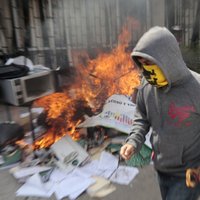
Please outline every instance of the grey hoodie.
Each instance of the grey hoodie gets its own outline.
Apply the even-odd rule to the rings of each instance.
[[[152,61],[161,68],[168,82],[167,86],[160,88],[151,85],[145,80],[143,80],[139,89],[137,96],[137,107],[135,115],[135,122],[132,128],[132,131],[127,139],[127,143],[133,144],[136,149],[136,152],[138,152],[145,140],[145,136],[149,130],[150,127],[152,127],[151,141],[154,153],[154,165],[157,170],[174,175],[181,176],[185,176],[185,172],[187,168],[196,167],[200,167],[200,75],[188,69],[184,61],[183,60],[179,46],[173,34],[163,27],[153,27],[141,37],[131,55],[137,64],[137,55]]]

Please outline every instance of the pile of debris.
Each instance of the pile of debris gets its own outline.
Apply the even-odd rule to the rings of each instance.
[[[22,196],[50,197],[54,194],[57,200],[67,197],[70,199],[75,199],[85,191],[92,197],[102,197],[114,191],[116,187],[111,183],[125,184],[125,185],[129,184],[138,173],[138,169],[134,167],[126,166],[120,162],[118,154],[114,155],[108,151],[109,142],[105,142],[101,150],[99,148],[94,154],[94,148],[89,153],[76,141],[72,140],[70,136],[65,136],[51,146],[52,147],[48,150],[35,151],[34,153],[38,157],[29,162],[24,162],[14,168],[10,169],[10,173],[23,185],[17,190],[16,195]]]
[[[139,153],[135,155],[127,162],[120,159],[119,152],[122,145],[129,132],[134,121],[132,117],[135,109],[135,106],[127,96],[121,95],[113,95],[106,101],[101,113],[95,116],[86,118],[78,127],[79,132],[87,137],[82,137],[78,140],[73,140],[71,136],[67,135],[62,137],[47,148],[35,149],[26,141],[25,146],[21,143],[17,145],[7,146],[1,150],[0,166],[5,164],[6,156],[10,158],[10,163],[15,163],[19,161],[16,166],[10,169],[10,173],[17,179],[21,186],[16,192],[16,196],[28,196],[44,197],[48,198],[54,195],[58,200],[67,197],[70,199],[75,199],[85,191],[92,197],[102,197],[111,193],[116,189],[114,183],[123,184],[128,185],[139,172],[138,168],[151,162],[151,147],[149,141],[150,132],[146,138],[146,142]],[[32,133],[23,135],[24,139],[31,140]],[[39,129],[34,134],[39,134],[43,131]]]

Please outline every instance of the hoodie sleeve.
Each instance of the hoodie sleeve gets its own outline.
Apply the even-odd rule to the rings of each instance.
[[[148,132],[150,127],[150,124],[147,118],[146,114],[146,110],[143,98],[141,97],[143,96],[142,93],[141,88],[138,92],[137,96],[136,107],[136,111],[134,117],[134,123],[131,130],[130,134],[126,140],[126,143],[131,144],[135,147],[136,153],[139,152],[142,146],[145,141],[145,136]]]

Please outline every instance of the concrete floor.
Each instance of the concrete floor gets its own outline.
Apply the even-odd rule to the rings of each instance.
[[[161,196],[160,195],[154,170],[152,164],[147,166],[140,169],[139,168],[140,172],[136,177],[128,186],[115,184],[116,188],[116,190],[112,193],[103,198],[93,198],[89,197],[87,194],[83,194],[77,199],[80,200],[113,200],[161,200]],[[0,173],[0,200],[47,200],[46,198],[24,197],[16,197],[15,194],[16,190],[21,186],[17,183],[16,179],[9,174],[8,170],[1,170]],[[55,200],[54,196],[50,197],[52,198],[48,198],[48,200]],[[67,200],[67,198],[63,198],[65,199]]]

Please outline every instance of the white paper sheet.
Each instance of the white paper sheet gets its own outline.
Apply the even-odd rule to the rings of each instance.
[[[68,172],[70,172],[74,170],[75,168],[83,163],[87,160],[89,159],[89,155],[85,149],[71,138],[69,135],[66,135],[52,145],[51,148],[52,152],[55,154],[58,159],[58,160],[56,163],[57,166],[62,169]],[[77,163],[76,165],[72,164],[74,163],[75,160]]]
[[[113,170],[99,170],[99,173],[96,175],[103,177],[107,179],[109,179],[116,169],[111,169]]]
[[[72,173],[73,174],[76,176],[89,177],[96,176],[100,176],[105,178],[109,178],[113,173],[115,169],[110,169],[112,170],[108,169],[104,170],[98,168],[99,164],[99,160],[94,160],[89,163],[83,166],[84,167],[79,167],[75,169]]]
[[[152,149],[152,145],[151,144],[150,139],[152,131],[152,128],[150,128],[150,129],[146,136],[145,137],[145,143],[148,147]]]
[[[55,182],[53,183],[58,183],[64,180],[68,175],[68,173],[60,169],[56,168],[57,169],[54,169],[50,177],[50,181]]]
[[[67,197],[71,200],[74,200],[78,197],[85,191],[86,191],[88,187],[95,183],[95,180],[91,180],[89,181],[84,181],[86,182],[82,184],[82,188],[81,186],[78,191],[73,193],[74,194],[71,194]]]
[[[51,168],[52,167],[40,166],[34,166],[32,167],[27,167],[23,168],[17,167],[11,169],[10,172],[16,179],[18,179],[33,175],[34,174],[44,171],[45,171]]]
[[[47,192],[51,190],[52,189],[54,184],[52,183],[54,182],[49,181],[45,183],[43,183],[41,178],[39,174],[35,174],[29,178],[26,182],[26,184],[27,184],[36,188],[38,188]]]
[[[98,175],[101,171],[99,171],[97,165],[98,167],[99,161],[97,160],[93,160],[83,166],[79,167],[76,168],[72,173],[73,175],[78,176],[85,177],[89,177]]]
[[[40,174],[35,174],[29,178],[24,185],[23,185],[17,190],[16,195],[17,196],[28,196],[45,197],[49,197],[53,194],[54,190],[53,188],[54,184],[53,182],[42,183],[41,179],[39,175]]]
[[[77,176],[69,175],[69,176],[55,187],[55,195],[58,200],[59,200],[65,197],[70,196],[71,199],[75,199],[78,196],[92,184],[95,183],[94,179],[90,178],[85,178]]]
[[[113,174],[110,179],[110,181],[120,184],[128,185],[135,177],[139,172],[139,170],[137,168],[133,167],[123,166],[119,166],[118,168]]]
[[[113,156],[112,154],[105,151],[103,151],[100,156],[99,165],[98,164],[98,169],[103,170],[116,170],[118,166],[119,161],[117,157]]]
[[[29,185],[26,184],[24,185],[17,190],[16,195],[17,196],[25,196],[40,197],[44,197],[49,198],[52,194],[51,190],[50,192],[48,192],[44,191],[38,188],[33,187]]]

